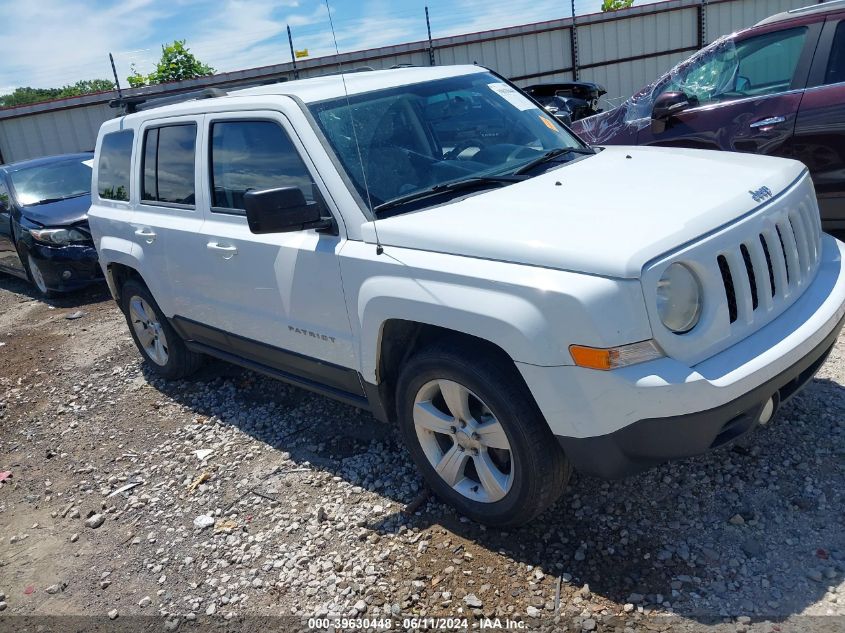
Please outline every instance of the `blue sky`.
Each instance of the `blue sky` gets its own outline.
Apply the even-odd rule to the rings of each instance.
[[[56,87],[83,79],[112,77],[107,54],[113,52],[122,84],[133,62],[141,73],[149,72],[160,55],[160,44],[185,38],[189,47],[199,58],[221,72],[290,61],[285,25],[291,25],[296,49],[308,48],[311,57],[335,52],[324,0],[79,0],[0,0],[0,12],[8,34],[0,40],[0,95],[18,86]],[[443,36],[569,16],[569,0],[329,0],[341,52],[425,39],[424,6],[430,7],[433,37]],[[598,11],[602,0],[576,0],[577,14]],[[638,0],[637,5],[655,0]]]

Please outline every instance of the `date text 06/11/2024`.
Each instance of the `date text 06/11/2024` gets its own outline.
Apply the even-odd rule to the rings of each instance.
[[[477,621],[471,621],[465,617],[448,617],[444,618],[426,617],[418,618],[403,618],[401,622],[403,630],[445,630],[466,631],[471,629],[476,630],[525,630],[526,624],[524,620],[493,618],[482,618]],[[340,629],[344,630],[367,629],[376,629],[389,630],[400,623],[390,618],[377,619],[351,618],[310,618],[308,622],[308,628],[316,630]]]

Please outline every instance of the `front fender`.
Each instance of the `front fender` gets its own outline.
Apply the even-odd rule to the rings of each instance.
[[[620,280],[509,263],[389,247],[382,256],[375,255],[371,244],[349,243],[342,251],[341,266],[352,319],[359,346],[360,371],[368,382],[375,383],[382,331],[386,321],[397,319],[437,326],[481,338],[500,347],[515,361],[542,366],[559,366],[573,364],[567,348],[572,343],[605,347],[649,339],[651,334],[639,281]]]

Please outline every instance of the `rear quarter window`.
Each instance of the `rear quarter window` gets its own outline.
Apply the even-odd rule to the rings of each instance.
[[[104,135],[102,140],[97,171],[98,195],[101,199],[128,202],[130,198],[130,175],[131,159],[134,134],[133,130],[124,130]]]

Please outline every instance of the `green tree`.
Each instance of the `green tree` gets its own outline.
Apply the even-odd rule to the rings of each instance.
[[[8,107],[26,105],[61,98],[77,96],[98,92],[113,90],[115,87],[113,82],[103,79],[95,79],[91,80],[82,80],[70,85],[66,85],[61,88],[44,88],[22,87],[16,88],[12,93],[0,96],[0,107]]]
[[[127,79],[131,87],[135,87],[196,78],[214,74],[215,69],[210,66],[199,61],[185,45],[185,40],[177,40],[168,45],[162,45],[162,55],[154,71],[146,76],[139,73],[133,64],[131,68],[132,73]]]
[[[633,4],[634,0],[603,0],[601,9],[603,12],[607,12],[630,8]]]

